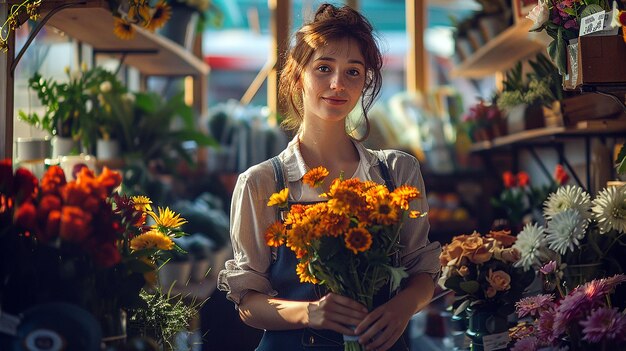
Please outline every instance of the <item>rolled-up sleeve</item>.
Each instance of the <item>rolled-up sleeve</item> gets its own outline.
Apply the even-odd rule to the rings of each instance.
[[[402,246],[401,253],[401,263],[410,275],[418,273],[427,273],[431,275],[435,281],[438,279],[439,273],[441,268],[439,258],[441,247],[439,242],[430,242],[428,236],[430,229],[427,215],[416,219],[405,219],[400,237],[400,242]],[[419,162],[413,156],[400,152],[394,152],[388,155],[388,164],[396,178],[394,181],[397,186],[404,185],[410,185],[415,187],[419,190],[421,194],[419,198],[411,203],[411,210],[417,210],[424,214],[428,212],[428,206],[424,184],[420,169]]]
[[[234,258],[225,262],[225,268],[218,274],[218,289],[227,292],[227,298],[238,305],[246,292],[253,290],[273,297],[277,294],[270,284],[267,273],[271,262],[271,249],[265,244],[264,232],[275,217],[274,213],[275,209],[266,205],[269,198],[274,189],[268,189],[268,184],[274,184],[273,173],[268,174],[265,163],[254,167],[239,176],[233,194],[230,215],[230,234]]]

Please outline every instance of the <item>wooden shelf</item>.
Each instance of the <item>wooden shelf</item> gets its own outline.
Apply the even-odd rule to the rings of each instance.
[[[545,44],[541,38],[530,33],[528,31],[532,24],[532,20],[525,19],[510,27],[488,42],[460,64],[452,70],[451,75],[455,77],[480,78],[501,71],[508,69],[517,62],[545,48]]]
[[[74,7],[63,9],[50,18],[47,24],[63,32],[67,35],[93,47],[93,51],[118,57],[125,55],[124,63],[134,67],[144,75],[155,76],[201,76],[209,74],[209,66],[184,48],[170,40],[160,35],[135,26],[136,33],[132,40],[122,40],[113,33],[114,19],[108,7],[107,1],[85,1],[78,4]],[[52,9],[59,1],[51,1],[47,8]]]
[[[614,119],[612,120],[582,121],[575,126],[563,127],[539,128],[508,135],[494,139],[490,141],[484,141],[473,144],[470,149],[471,152],[481,152],[512,145],[517,143],[549,141],[555,138],[580,137],[599,135],[626,135],[626,121],[622,119]]]

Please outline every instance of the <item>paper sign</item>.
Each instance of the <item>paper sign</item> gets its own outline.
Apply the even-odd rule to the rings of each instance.
[[[583,36],[604,30],[605,15],[605,11],[601,11],[582,18],[580,28],[579,36]]]
[[[509,333],[507,331],[502,333],[487,335],[483,337],[483,345],[484,351],[491,351],[507,349],[507,346],[510,341]]]

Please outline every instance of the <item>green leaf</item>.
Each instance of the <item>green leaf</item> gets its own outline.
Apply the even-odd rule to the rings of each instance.
[[[470,294],[475,294],[480,289],[480,285],[477,281],[471,280],[473,281],[464,281],[459,284],[461,289],[466,292]]]
[[[564,38],[564,30],[560,27],[558,32],[555,55],[555,63],[561,75],[565,75],[567,72],[567,54],[566,52],[567,44]]]
[[[590,4],[585,7],[585,8],[581,13],[581,18],[591,15],[598,12],[604,11],[604,10],[601,5],[595,4]]]
[[[406,272],[404,267],[395,267],[387,265],[386,267],[389,272],[390,285],[390,289],[392,292],[396,290],[400,285],[401,281],[408,276],[407,272]]]

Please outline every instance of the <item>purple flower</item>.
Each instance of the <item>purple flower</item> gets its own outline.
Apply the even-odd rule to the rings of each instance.
[[[547,275],[556,271],[556,266],[557,268],[556,261],[550,261],[542,267],[540,268],[540,272],[546,275]]]
[[[611,309],[607,307],[603,307],[595,310],[590,314],[586,320],[580,321],[580,324],[583,328],[583,339],[591,343],[599,343],[605,341],[620,343],[626,341],[626,317],[615,308]]]
[[[515,304],[518,316],[520,318],[524,317],[528,315],[535,317],[539,316],[540,312],[547,310],[554,310],[555,303],[553,303],[554,295],[548,294],[541,294],[539,295],[531,296],[523,298],[517,302]]]
[[[518,340],[510,350],[513,351],[536,351],[538,348],[538,341],[536,337],[530,336]]]
[[[554,319],[555,317],[554,311],[548,310],[540,312],[539,318],[537,322],[537,336],[539,340],[542,344],[552,344],[560,335],[553,332]]]

